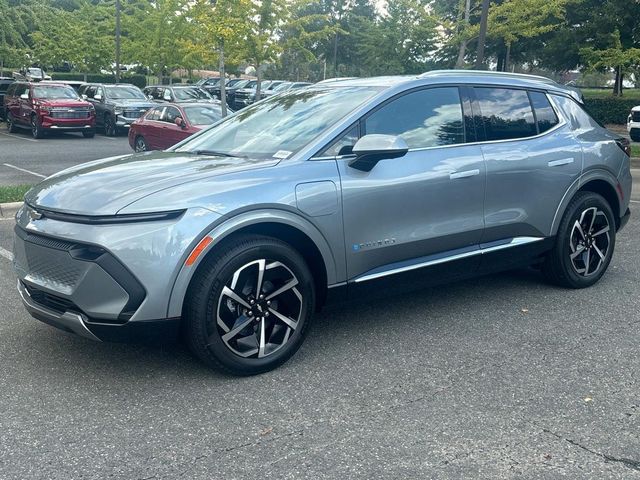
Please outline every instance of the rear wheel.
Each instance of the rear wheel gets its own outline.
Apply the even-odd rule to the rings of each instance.
[[[111,137],[115,137],[117,133],[117,130],[115,122],[111,115],[107,114],[104,119],[104,123],[105,135]]]
[[[253,375],[276,368],[290,358],[301,345],[314,310],[315,292],[312,275],[300,254],[287,244],[273,238],[254,235],[247,235],[236,239],[214,255],[206,258],[193,279],[185,303],[185,322],[187,341],[192,351],[207,364],[237,375]]]
[[[35,114],[31,116],[31,127],[32,135],[34,139],[40,139],[44,137],[44,131],[38,118]]]
[[[137,136],[134,143],[134,148],[135,152],[142,152],[147,151],[148,148],[145,140],[143,136]]]
[[[8,133],[15,133],[17,129],[15,125],[13,116],[9,111],[7,114],[6,122],[6,126]]]
[[[95,129],[92,129],[88,131],[83,131],[82,133],[85,139],[86,138],[93,138],[95,135]]]
[[[543,273],[549,280],[558,285],[570,288],[583,288],[593,285],[600,279],[607,269],[612,257],[615,245],[616,230],[615,221],[611,207],[601,195],[591,192],[579,192],[568,206],[559,228],[556,243],[547,258],[543,266]]]

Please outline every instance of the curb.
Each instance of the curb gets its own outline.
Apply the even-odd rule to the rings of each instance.
[[[10,203],[0,203],[0,218],[8,218],[13,217],[21,206],[22,206],[23,202],[14,202]]]
[[[640,169],[640,158],[638,157],[634,157],[632,158],[631,159],[631,168],[638,169]]]

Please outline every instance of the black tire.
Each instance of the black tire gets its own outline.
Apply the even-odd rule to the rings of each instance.
[[[82,132],[84,138],[94,138],[95,134],[95,129],[91,129],[91,130]]]
[[[234,375],[255,375],[274,369],[289,359],[300,347],[310,324],[315,304],[315,290],[312,275],[302,256],[289,245],[275,238],[255,235],[242,235],[218,247],[203,261],[191,282],[185,301],[183,316],[186,340],[192,352],[207,365]],[[264,259],[261,291],[265,295],[259,301],[253,300],[252,307],[247,304],[253,296],[251,275],[242,278],[253,266]],[[279,284],[276,278],[281,267],[272,268],[273,273],[265,273],[276,264],[283,266],[299,283],[268,301],[270,295],[276,292]],[[224,293],[231,285],[242,295],[245,305],[267,313],[247,313],[247,309]],[[275,315],[285,313],[287,320],[297,317],[295,328],[290,328]],[[245,345],[244,355],[253,352],[249,359],[232,350],[232,341],[238,342],[233,346]],[[287,296],[299,304],[292,310],[299,313],[290,314],[285,300]],[[222,329],[220,324],[222,316],[229,316],[231,322]],[[229,340],[223,340],[223,334],[240,331]],[[283,339],[281,344],[269,343],[276,335]],[[265,344],[279,346],[270,353],[264,348]],[[261,331],[270,332],[268,340],[262,340]],[[242,285],[233,285],[234,273]],[[241,324],[248,325],[241,330],[237,329]],[[281,280],[285,285],[291,280]],[[264,310],[257,305],[263,303]],[[268,353],[260,358],[264,351]],[[272,306],[265,306],[265,302]]]
[[[630,137],[632,141],[636,142],[640,142],[640,129],[632,129],[630,132]]]
[[[109,137],[115,137],[117,134],[117,127],[114,120],[110,114],[106,114],[104,120],[104,127],[105,135]]]
[[[135,138],[134,143],[134,151],[137,152],[142,152],[147,151],[148,148],[145,140],[143,136],[140,135]]]
[[[11,113],[7,113],[6,124],[7,132],[10,133],[14,133],[17,131],[17,127],[15,125],[15,121]]]
[[[37,116],[34,114],[35,115],[31,115],[31,127],[32,135],[34,139],[40,139],[44,138],[44,129],[43,129]]]
[[[606,200],[601,195],[591,192],[579,192],[572,200],[566,210],[559,227],[554,247],[548,255],[542,267],[543,274],[550,282],[563,287],[576,289],[589,287],[597,282],[606,271],[610,263],[615,247],[616,225],[612,209]],[[595,223],[591,221],[591,213],[596,216]]]

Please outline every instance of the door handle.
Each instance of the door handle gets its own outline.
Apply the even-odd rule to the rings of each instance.
[[[561,159],[548,162],[548,166],[551,167],[560,166],[570,164],[574,162],[574,158],[564,158],[566,159]]]
[[[475,170],[471,170],[453,173],[450,174],[450,179],[458,179],[471,177],[476,176],[480,174],[480,170],[478,169],[473,169]]]

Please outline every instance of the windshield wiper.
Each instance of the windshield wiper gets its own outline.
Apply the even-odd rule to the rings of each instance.
[[[196,155],[204,155],[219,156],[223,157],[242,158],[248,158],[245,156],[236,155],[228,153],[210,150],[197,150],[190,152]]]

